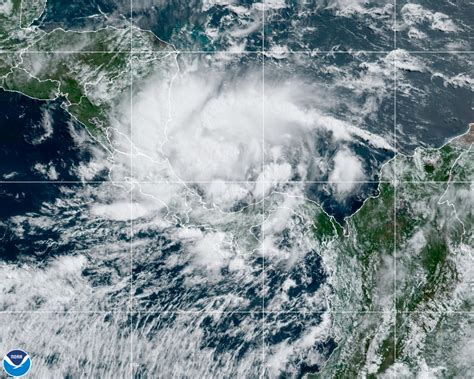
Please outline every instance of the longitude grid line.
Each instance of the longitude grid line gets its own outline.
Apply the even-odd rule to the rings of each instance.
[[[398,182],[397,169],[398,152],[397,131],[397,61],[396,54],[394,54],[394,107],[393,111],[394,121],[394,145],[395,149],[394,170],[394,223],[393,230],[394,234],[393,247],[393,268],[394,272],[393,285],[394,327],[393,350],[394,351],[393,358],[394,359],[393,364],[395,364],[397,360],[397,315],[398,317],[397,308],[397,254],[397,186]],[[394,51],[397,51],[397,0],[394,0],[394,13],[393,20],[394,36],[393,34],[394,42]]]
[[[129,65],[130,73],[130,284],[130,302],[129,306],[130,328],[130,378],[133,379],[134,356],[133,345],[133,319],[132,315],[133,309],[133,185],[133,112],[133,0],[130,0],[130,46],[129,57],[130,61]]]
[[[265,361],[266,357],[266,341],[265,337],[266,329],[265,298],[265,256],[265,184],[264,186],[265,180],[265,0],[262,0],[262,40],[261,45],[262,67],[262,176],[263,180],[261,185],[262,187],[262,194],[263,198],[262,205],[261,245],[262,253],[262,378],[265,378],[266,365]]]

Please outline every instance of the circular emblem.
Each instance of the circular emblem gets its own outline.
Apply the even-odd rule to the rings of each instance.
[[[25,375],[29,372],[31,365],[31,360],[28,354],[24,351],[19,349],[9,351],[4,357],[3,360],[3,366],[6,373],[13,377],[21,377]]]

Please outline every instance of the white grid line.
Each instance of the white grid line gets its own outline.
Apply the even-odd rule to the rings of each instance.
[[[262,378],[265,378],[266,366],[266,327],[265,298],[265,278],[266,274],[265,269],[265,205],[265,150],[265,0],[263,0],[262,15],[262,39],[261,50],[262,56],[262,179],[262,195],[263,199],[262,204],[262,215],[261,236],[262,240],[261,244],[262,252]]]
[[[134,54],[155,54],[160,53],[162,54],[166,51],[158,50],[133,50],[133,52],[126,50],[106,50],[102,51],[98,50],[0,50],[0,54]],[[389,54],[395,50],[382,50],[378,51],[368,50],[349,50],[345,51],[321,50],[314,51],[310,50],[302,50],[300,51],[288,51],[284,54],[295,55],[318,55],[341,54],[381,54],[379,55]],[[239,55],[259,55],[266,54],[259,50],[251,51],[213,51],[171,50],[166,52],[181,55],[189,54],[216,55],[220,54]],[[474,50],[468,50],[464,51],[460,50],[403,50],[408,53],[417,54],[474,54]]]
[[[394,180],[366,181],[341,181],[337,180],[333,181],[308,181],[304,180],[290,181],[282,181],[277,180],[273,181],[219,181],[219,183],[226,184],[258,184],[258,183],[279,185],[277,184],[392,184]],[[32,181],[26,180],[24,181],[0,181],[0,184],[4,185],[25,184],[37,184],[74,185],[72,184],[81,185],[107,184],[120,186],[119,185],[131,184],[131,181],[127,180],[122,181],[110,180],[86,181],[56,181],[58,180]],[[468,181],[454,181],[450,180],[442,181],[423,181],[397,180],[398,184],[440,184],[467,184],[474,185],[474,180]],[[132,181],[136,184],[186,184],[188,185],[211,184],[215,183],[215,181]]]
[[[134,235],[133,228],[133,158],[133,0],[130,0],[130,63],[129,67],[130,71],[130,179],[131,177],[130,184],[130,300],[129,309],[132,314],[133,311],[133,302],[134,304],[133,295],[133,239]],[[130,378],[133,379],[134,375],[134,361],[133,338],[133,318],[130,313]]]
[[[393,249],[393,268],[394,272],[393,285],[394,319],[393,357],[393,365],[397,360],[397,315],[398,317],[397,308],[397,288],[396,284],[397,276],[396,262],[397,252],[397,187],[398,176],[397,167],[398,152],[397,129],[397,67],[396,54],[394,54],[394,107],[393,111],[394,121],[394,143],[395,147],[394,170],[394,179],[393,183],[394,189],[394,224],[393,228],[394,234]],[[393,17],[394,39],[394,50],[397,50],[397,0],[394,0],[394,13]]]
[[[169,311],[157,311],[135,310],[136,311],[122,310],[87,311],[79,310],[69,310],[65,311],[57,310],[46,311],[30,310],[19,310],[17,311],[12,310],[8,311],[0,311],[0,315],[19,314],[56,314],[60,315],[69,314],[113,314],[136,315],[142,314],[155,315],[168,314],[173,315],[186,314],[195,314],[199,315],[208,314],[226,314],[230,315],[235,314],[246,314],[255,315],[261,312],[256,311],[238,311],[240,310],[230,311],[209,310],[195,311],[177,310]],[[299,315],[326,314],[324,313],[337,314],[370,314],[389,315],[394,313],[393,310],[383,311],[346,310],[304,311],[275,311],[267,310],[266,315],[290,315],[295,314]],[[474,311],[462,311],[448,310],[446,311],[397,311],[397,314],[415,314],[446,315],[455,314],[466,315],[470,315],[474,316]]]

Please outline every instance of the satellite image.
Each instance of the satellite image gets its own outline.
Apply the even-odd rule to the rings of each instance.
[[[0,339],[1,377],[62,378],[474,378],[474,0],[0,0]]]

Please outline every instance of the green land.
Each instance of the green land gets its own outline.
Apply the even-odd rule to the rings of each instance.
[[[443,367],[443,371],[436,373],[441,377],[468,377],[471,369],[469,359],[460,359],[458,353],[463,343],[470,343],[474,319],[464,316],[473,310],[472,269],[474,263],[472,226],[474,221],[472,175],[474,123],[469,132],[454,139],[440,149],[418,149],[412,157],[398,156],[384,167],[377,197],[369,198],[358,212],[347,220],[344,233],[334,220],[321,212],[315,219],[315,235],[320,244],[321,254],[331,271],[330,279],[334,294],[330,304],[334,314],[334,333],[337,337],[338,346],[320,373],[310,376],[317,378],[388,377],[413,377],[426,365],[430,367]],[[453,335],[451,329],[458,329]],[[394,171],[398,179],[394,180]]]

